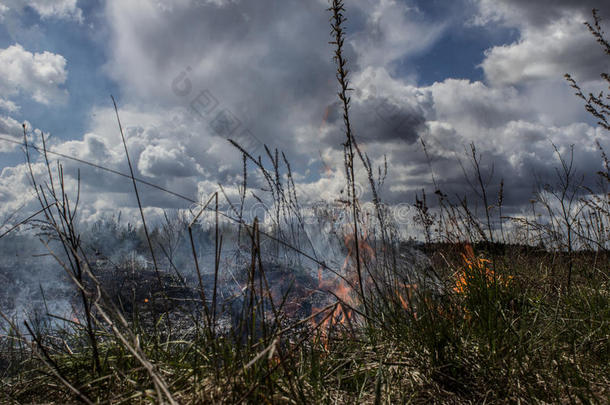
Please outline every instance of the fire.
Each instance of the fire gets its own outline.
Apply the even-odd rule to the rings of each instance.
[[[359,286],[359,279],[356,267],[361,266],[363,278],[366,277],[364,269],[368,269],[376,256],[376,251],[370,243],[369,231],[371,218],[364,216],[358,223],[358,231],[357,238],[351,223],[344,224],[343,231],[343,241],[347,252],[339,273],[334,277],[323,278],[323,267],[318,268],[318,285],[316,291],[328,292],[337,298],[337,303],[332,309],[312,318],[310,322],[313,328],[319,330],[319,337],[328,351],[329,340],[333,330],[338,326],[343,326],[345,330],[352,330],[352,326],[357,320],[356,315],[358,311],[359,303],[356,297],[360,294],[356,292]],[[314,306],[311,313],[317,313],[323,309]],[[349,208],[351,201],[338,200]],[[355,256],[358,250],[358,257]]]
[[[80,321],[78,317],[78,312],[72,303],[71,307],[70,320],[76,324],[80,324]]]
[[[340,303],[335,306],[330,314],[326,315],[321,324],[317,325],[320,329],[320,339],[323,344],[325,350],[328,352],[330,338],[335,326],[352,323],[353,313],[349,307],[347,308],[342,304]]]
[[[352,253],[353,241],[356,238],[346,236],[345,240],[348,247],[348,253],[342,267],[342,272],[347,275],[344,277],[337,275],[334,279],[324,280],[322,273],[322,266],[318,270],[318,290],[327,292],[332,294],[338,299],[338,304],[332,310],[330,314],[325,313],[323,319],[320,324],[314,319],[312,319],[312,326],[320,329],[320,338],[326,351],[329,349],[329,339],[335,326],[340,325],[351,325],[354,314],[351,308],[356,305],[353,295],[353,289],[350,284],[356,279],[355,272],[348,270]],[[315,312],[320,311],[322,308],[311,308]],[[352,241],[351,245],[348,243]]]
[[[414,315],[416,316],[415,308],[412,307],[413,299],[413,294],[416,289],[417,291],[418,285],[413,283],[411,284],[401,284],[402,289],[396,289],[396,295],[400,302],[402,307],[406,310],[410,311],[414,310]],[[406,292],[406,297],[404,296]]]
[[[396,292],[399,299],[403,308],[407,310],[411,309],[410,308],[410,306],[406,300],[405,302],[405,300],[401,294],[398,291]]]
[[[375,258],[375,252],[372,246],[367,242],[368,238],[368,230],[364,227],[362,234],[358,239],[358,245],[360,257],[360,262],[362,264]],[[348,250],[348,252],[345,258],[342,268],[344,272],[348,270],[350,259],[355,253],[355,236],[353,232],[346,232],[344,238],[344,243]]]
[[[316,320],[312,318],[311,322],[312,326],[321,330],[320,336],[325,348],[328,349],[328,343],[329,337],[335,325],[347,324],[351,323],[353,316],[353,311],[350,307],[355,304],[352,295],[352,289],[344,279],[327,280],[323,280],[319,272],[319,289],[333,293],[337,297],[339,304],[334,307],[330,314],[326,313],[322,322],[318,324]],[[312,312],[319,312],[322,308],[312,308]]]
[[[335,326],[352,326],[355,316],[354,309],[357,305],[354,295],[354,287],[358,281],[354,261],[359,260],[355,257],[356,238],[353,232],[346,231],[344,235],[344,243],[347,249],[347,253],[340,271],[344,276],[338,276],[331,280],[323,280],[322,267],[318,268],[318,290],[326,291],[332,294],[337,298],[338,304],[332,310],[330,314],[326,313],[324,319],[319,323],[312,319],[312,326],[320,328],[320,337],[326,350],[328,350],[329,338]],[[358,239],[359,257],[360,264],[364,266],[375,258],[375,252],[372,246],[368,242],[368,232],[365,226],[361,226],[362,233]],[[319,311],[319,308],[313,308],[313,311]]]
[[[456,282],[453,291],[459,294],[465,294],[472,282],[479,278],[483,279],[488,287],[496,283],[506,286],[510,281],[513,278],[510,276],[505,279],[497,274],[491,269],[489,267],[490,260],[480,257],[475,256],[472,246],[470,244],[466,244],[465,249],[466,254],[461,254],[465,265],[456,273]]]

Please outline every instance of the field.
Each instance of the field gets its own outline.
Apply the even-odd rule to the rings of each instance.
[[[421,241],[404,240],[391,207],[384,205],[378,192],[392,168],[374,168],[351,132],[348,63],[343,54],[343,1],[334,0],[330,9],[340,103],[344,113],[346,194],[306,211],[300,204],[289,161],[282,153],[265,147],[263,159],[234,142],[244,159],[242,193],[237,202],[221,189],[188,215],[169,217],[161,224],[147,224],[138,189],[146,186],[130,175],[142,220],[136,227],[115,218],[82,227],[76,219],[79,197],[66,195],[62,167],[51,163],[43,136],[41,145],[31,145],[24,125],[25,152],[30,168],[37,150],[48,169],[44,181],[30,172],[43,219],[26,223],[62,270],[69,292],[64,300],[73,308],[68,316],[55,313],[47,307],[25,319],[0,312],[3,319],[0,341],[0,402],[5,403],[171,403],[375,403],[609,403],[610,380],[610,162],[600,145],[599,156],[604,170],[590,175],[597,179],[598,189],[584,188],[573,166],[573,154],[557,150],[556,184],[540,186],[532,199],[532,216],[503,216],[503,183],[497,196],[490,193],[475,145],[471,145],[472,184],[479,201],[455,198],[436,188],[432,196],[422,193],[413,204]],[[248,217],[247,178],[258,176],[266,181],[266,220]],[[608,97],[585,95],[570,76],[566,78],[602,127],[610,132]],[[590,31],[610,57],[610,49],[595,14]],[[367,186],[372,201],[361,201],[356,190],[361,182]],[[255,172],[247,174],[247,161]]]

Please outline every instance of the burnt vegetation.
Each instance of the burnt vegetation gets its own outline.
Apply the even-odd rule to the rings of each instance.
[[[555,149],[557,160],[556,182],[538,187],[531,201],[532,214],[513,218],[503,214],[504,182],[499,180],[497,196],[489,193],[491,174],[482,172],[482,157],[473,144],[469,150],[471,167],[464,170],[477,200],[449,196],[437,187],[430,196],[423,191],[413,203],[424,243],[401,241],[398,223],[380,197],[388,167],[375,168],[358,143],[350,121],[350,91],[348,63],[343,52],[346,22],[343,0],[333,0],[329,9],[338,91],[344,122],[345,193],[332,204],[321,204],[304,214],[287,156],[266,146],[259,157],[233,141],[243,158],[243,176],[237,200],[221,187],[204,202],[195,201],[189,213],[166,215],[163,223],[148,227],[138,188],[152,186],[134,177],[127,145],[123,136],[131,181],[141,217],[141,226],[126,225],[118,215],[85,227],[78,224],[79,187],[67,187],[62,164],[51,160],[57,155],[48,149],[44,137],[35,144],[25,125],[23,145],[40,213],[18,225],[29,228],[30,235],[3,233],[0,242],[37,239],[61,269],[68,288],[54,293],[67,295],[71,312],[58,314],[45,303],[52,291],[41,285],[44,308],[25,318],[4,313],[0,341],[0,400],[4,403],[481,403],[605,403],[610,395],[610,192],[610,161],[601,146],[597,188],[584,187],[570,151]],[[565,77],[602,128],[610,131],[610,97],[602,93],[586,95],[573,77]],[[610,49],[596,11],[588,28],[610,57]],[[365,210],[356,189],[359,173],[364,173],[373,209]],[[250,199],[260,204],[268,222],[246,216]],[[14,276],[0,268],[0,283],[10,286]],[[248,181],[255,176],[266,186],[256,189]],[[36,162],[44,165],[43,177],[35,167]],[[4,312],[10,301],[0,301]],[[610,75],[600,75],[610,85]]]

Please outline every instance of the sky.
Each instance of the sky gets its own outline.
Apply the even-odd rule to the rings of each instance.
[[[236,196],[242,173],[241,155],[226,139],[235,139],[256,156],[264,153],[263,144],[283,151],[290,163],[303,205],[337,198],[345,184],[343,160],[344,131],[337,91],[327,0],[0,0],[0,137],[22,140],[22,123],[27,122],[33,142],[45,132],[52,150],[123,172],[128,170],[110,95],[116,98],[136,176],[199,201],[223,184],[229,196]],[[467,149],[474,142],[483,167],[492,192],[503,179],[507,212],[518,213],[527,207],[536,184],[553,183],[558,162],[552,144],[565,154],[573,144],[575,165],[591,182],[603,165],[596,142],[610,149],[608,133],[597,127],[563,77],[568,72],[589,92],[605,90],[599,74],[610,70],[610,61],[582,23],[591,20],[591,8],[600,8],[602,16],[610,16],[610,7],[600,0],[346,0],[346,52],[353,91],[351,115],[355,136],[375,166],[388,164],[388,175],[381,196],[389,205],[412,205],[419,191],[434,192],[433,176],[439,187],[451,195],[473,194],[462,168],[468,172]],[[62,161],[70,192],[74,192],[78,169],[81,177],[81,220],[92,220],[118,212],[134,213],[137,206],[130,181],[71,161]],[[36,209],[21,149],[0,139],[0,218],[24,218]],[[188,202],[143,186],[142,199],[150,214],[190,207]],[[366,185],[364,170],[358,167],[358,181]],[[263,183],[254,174],[252,186]],[[40,161],[33,168],[42,174]]]

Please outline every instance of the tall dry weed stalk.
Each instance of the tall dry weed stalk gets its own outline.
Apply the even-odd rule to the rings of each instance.
[[[351,200],[354,242],[354,251],[358,281],[359,292],[366,312],[367,308],[362,271],[361,266],[358,222],[359,218],[359,210],[355,187],[354,151],[355,147],[355,142],[350,120],[349,113],[351,98],[348,94],[350,90],[347,66],[347,61],[343,56],[344,37],[345,9],[343,0],[333,0],[331,7],[329,9],[332,13],[331,22],[332,32],[335,40],[330,43],[336,46],[335,51],[334,59],[337,65],[337,70],[336,77],[339,83],[340,88],[338,96],[342,103],[346,140],[344,144],[344,159],[346,174],[348,194]]]

